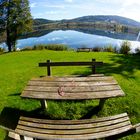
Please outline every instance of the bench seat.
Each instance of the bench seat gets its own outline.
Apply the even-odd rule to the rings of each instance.
[[[131,123],[127,114],[128,113],[124,113],[118,115],[100,118],[95,119],[75,120],[52,120],[40,119],[24,117],[20,117],[18,124],[14,132],[20,135],[25,136],[29,138],[46,139],[53,140],[51,139],[59,140],[61,139],[62,140],[87,139],[94,139],[103,138],[111,136],[120,134],[128,131],[134,128],[131,124]]]

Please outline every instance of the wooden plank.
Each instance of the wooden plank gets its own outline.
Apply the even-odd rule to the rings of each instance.
[[[131,129],[131,126],[128,125],[128,126],[121,127],[116,129],[106,131],[97,133],[83,134],[79,135],[81,134],[77,135],[59,135],[55,134],[55,135],[40,133],[31,132],[18,129],[17,131],[18,133],[22,133],[24,135],[30,136],[34,136],[35,138],[42,139],[52,139],[61,140],[59,139],[63,140],[70,139],[72,140],[77,139],[92,139],[103,138],[105,137],[114,135],[119,134],[123,132],[125,132]]]
[[[16,130],[20,129],[26,131],[32,131],[38,133],[54,134],[63,135],[61,134],[66,135],[74,135],[81,134],[94,133],[106,131],[122,127],[127,126],[131,126],[129,122],[123,122],[121,123],[120,123],[108,126],[98,127],[94,129],[95,128],[83,129],[84,128],[80,129],[74,129],[71,127],[73,129],[67,130],[69,129],[61,130],[57,130],[57,126],[56,125],[55,129],[47,129],[34,127],[23,125],[18,125],[16,129]]]
[[[103,74],[90,74],[92,75],[87,75],[87,77],[101,77],[105,75]]]
[[[137,130],[136,131],[136,132],[140,132],[140,123],[137,124],[132,127]]]
[[[103,65],[103,62],[92,62],[86,61],[84,62],[53,62],[47,63],[45,62],[39,63],[39,67],[40,67],[49,66],[47,65],[52,66],[81,66],[94,65],[99,65],[97,66]]]
[[[101,81],[115,81],[113,80],[117,81],[111,76],[107,76],[95,77],[54,77],[50,76],[48,77],[34,78],[29,81],[36,81],[40,82],[38,81],[49,82],[81,82],[79,81],[84,82]]]
[[[51,86],[52,87],[65,86],[65,87],[70,85],[71,84],[75,85],[73,83],[69,82],[46,82],[40,81],[42,82],[38,81],[40,82],[36,81],[29,81],[28,86],[46,86],[50,87]],[[115,85],[118,83],[114,80],[110,81],[103,81],[97,82],[99,81],[89,82],[76,82],[76,85],[79,86],[94,86],[101,85],[99,86],[111,85]]]
[[[138,124],[134,126],[132,126],[126,113],[122,113],[124,114],[115,115],[115,116],[106,117],[94,119],[78,120],[47,120],[37,119],[25,117],[21,117],[15,132],[19,135],[23,135],[24,138],[30,139],[34,138],[45,139],[64,139],[62,140],[69,139],[73,140],[76,139],[95,139],[102,138],[119,134],[138,128],[139,130],[140,124]],[[52,125],[52,122],[54,126],[48,129],[48,126]],[[65,128],[60,129],[59,125],[60,125],[61,122],[61,126]],[[76,122],[76,126],[72,124]],[[47,126],[47,130],[46,128],[45,126]],[[41,125],[43,126],[38,126]],[[79,127],[74,127],[77,126]]]
[[[18,125],[25,126],[27,126],[39,128],[46,129],[61,130],[69,130],[73,129],[71,130],[85,129],[96,128],[94,129],[99,128],[101,128],[107,126],[115,125],[121,123],[122,123],[122,125],[127,122],[127,125],[130,125],[131,124],[128,118],[129,117],[123,117],[125,118],[120,118],[113,120],[104,121],[100,122],[95,122],[80,124],[81,123],[77,124],[68,124],[70,125],[63,123],[65,124],[55,124],[55,120],[53,124],[49,124],[51,123],[47,124],[47,123],[36,122],[25,120],[27,121],[20,120],[18,123]],[[70,122],[69,123],[72,121],[68,120],[66,120]],[[75,133],[74,131],[73,133]]]
[[[33,138],[31,137],[24,136],[23,140],[33,140]]]
[[[63,124],[67,125],[78,124],[95,123],[101,123],[106,121],[117,120],[115,119],[126,118],[126,116],[128,121],[129,119],[127,113],[121,113],[123,114],[118,114],[113,116],[101,117],[103,118],[90,119],[74,120],[56,120],[58,121],[54,120],[41,119],[35,118],[24,117],[22,116],[21,115],[20,120],[24,121],[35,122],[47,124],[60,124],[64,125]]]
[[[9,137],[14,139],[17,140],[21,140],[20,137],[20,135],[12,131],[11,133],[11,130],[8,134]]]
[[[48,92],[32,91],[23,91],[21,95],[21,97],[31,98],[38,99],[49,99],[64,100],[75,100],[90,99],[96,99],[107,98],[111,98],[120,96],[124,96],[124,92],[121,90],[113,90],[111,91],[105,91],[93,92],[73,93],[66,93],[62,96],[61,97],[58,93],[54,92],[49,92],[48,94]]]
[[[95,119],[77,120],[51,120],[39,119],[24,117],[20,117],[20,121],[18,123],[16,130],[16,132],[22,135],[29,136],[27,137],[32,137],[42,139],[64,139],[62,140],[69,139],[93,139],[102,138],[106,137],[111,136],[125,132],[133,128],[126,113],[124,113],[118,115],[100,118]]]
[[[119,85],[113,85],[99,86],[100,85],[94,86],[88,86],[84,87],[86,86],[71,85],[66,85],[68,86],[62,86],[50,87],[46,86],[48,87],[44,86],[25,86],[27,87],[23,90],[34,91],[38,91],[42,92],[40,91],[47,92],[59,92],[57,91],[61,88],[65,93],[70,92],[68,93],[75,92],[90,92],[101,91],[105,91],[116,90],[121,89]]]

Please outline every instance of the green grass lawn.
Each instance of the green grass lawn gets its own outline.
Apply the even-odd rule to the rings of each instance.
[[[136,55],[132,55],[126,56],[118,54],[109,53],[103,52],[83,52],[79,53],[71,51],[51,51],[44,50],[40,51],[27,51],[23,52],[7,53],[0,55],[0,125],[8,126],[9,127],[14,128],[19,116],[22,115],[28,115],[37,117],[40,116],[47,118],[58,119],[78,119],[83,118],[88,116],[92,117],[107,116],[127,112],[129,115],[133,124],[140,122],[140,56]],[[38,77],[42,75],[46,75],[46,68],[39,68],[38,65],[39,62],[43,62],[50,58],[53,61],[91,61],[92,58],[94,58],[98,61],[102,61],[105,63],[103,67],[98,68],[97,71],[106,75],[113,75],[127,96],[107,100],[103,109],[97,116],[95,112],[91,112],[95,115],[90,116],[90,112],[92,111],[93,107],[97,105],[98,101],[93,100],[85,101],[80,102],[80,101],[75,102],[75,101],[64,102],[48,101],[48,111],[41,111],[39,101],[28,99],[24,99],[20,98],[20,94],[29,80],[34,77]],[[52,69],[52,75],[62,75],[83,74],[87,74],[91,72],[89,68],[83,67],[58,67]],[[124,139],[136,140],[140,139],[140,134],[137,134],[123,138]],[[7,139],[7,135],[4,130],[0,129],[0,140]]]

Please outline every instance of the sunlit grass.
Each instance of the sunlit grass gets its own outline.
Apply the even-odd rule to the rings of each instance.
[[[73,101],[65,102],[48,101],[48,111],[37,111],[40,107],[39,101],[28,99],[24,99],[20,98],[20,94],[29,80],[33,77],[38,77],[42,75],[46,75],[46,68],[39,68],[38,65],[39,62],[44,62],[49,59],[52,61],[91,61],[92,58],[94,58],[98,61],[102,61],[105,63],[103,67],[97,69],[98,73],[103,73],[106,75],[113,75],[127,96],[123,97],[107,100],[104,107],[103,111],[99,113],[99,116],[103,116],[114,115],[120,113],[127,112],[129,115],[133,124],[140,122],[140,86],[140,56],[136,55],[129,55],[127,56],[105,52],[82,52],[78,53],[73,51],[52,51],[42,50],[40,51],[27,51],[23,52],[7,53],[0,55],[0,113],[1,111],[0,120],[0,124],[5,125],[10,127],[15,125],[13,123],[17,121],[17,116],[22,115],[41,115],[47,118],[58,119],[79,119],[83,117],[92,110],[92,108],[98,104],[98,101],[93,100],[78,102]],[[90,73],[90,69],[86,67],[57,67],[52,69],[52,75],[70,75],[75,74]],[[6,135],[4,130],[0,129],[0,139],[4,139]],[[124,139],[137,139],[140,137],[140,133],[126,138]],[[98,116],[94,115],[93,118]]]

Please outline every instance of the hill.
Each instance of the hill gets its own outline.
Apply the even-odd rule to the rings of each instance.
[[[86,22],[98,22],[113,23],[120,24],[128,26],[139,27],[140,29],[140,22],[135,21],[135,20],[124,17],[111,15],[99,15],[95,16],[86,16],[80,17],[73,19],[68,20],[66,19],[61,20],[57,21],[50,20],[44,19],[35,19],[34,21],[34,25],[38,25],[52,23],[58,22],[65,23],[69,23],[74,22],[78,23],[79,21],[79,23],[83,22],[81,23]]]
[[[46,24],[56,22],[51,20],[41,18],[38,18],[34,19],[34,20],[33,24],[36,25]]]
[[[69,20],[66,21],[71,22],[105,22],[112,23],[116,23],[125,25],[130,26],[140,27],[140,22],[138,22],[134,20],[127,18],[119,16],[115,16],[111,15],[108,16],[104,15],[100,15],[96,16],[85,16]]]

